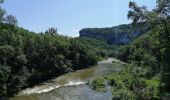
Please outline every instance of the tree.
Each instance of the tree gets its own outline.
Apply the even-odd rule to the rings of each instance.
[[[133,24],[141,22],[144,22],[148,24],[149,23],[151,28],[152,25],[152,28],[158,26],[162,28],[162,30],[166,32],[166,33],[170,33],[169,29],[168,28],[168,24],[170,21],[170,0],[157,0],[157,4],[156,8],[151,11],[148,11],[146,6],[139,7],[135,2],[130,2],[128,7],[132,9],[128,12],[128,18],[132,20],[133,20]],[[163,34],[165,34],[164,32]]]
[[[50,35],[57,35],[58,33],[57,32],[57,28],[52,27],[50,28],[47,30],[46,30],[45,34]]]
[[[16,20],[15,16],[11,15],[7,15],[5,18],[4,22],[10,25],[17,25],[17,18]]]
[[[2,23],[3,22],[3,18],[6,13],[6,11],[0,7],[0,23]],[[3,0],[0,0],[0,4],[3,3]]]
[[[9,75],[11,71],[10,67],[9,66],[1,65],[0,63],[0,97],[6,95],[7,93],[7,81],[9,77]]]
[[[0,46],[0,64],[7,65],[14,55],[15,50],[14,49],[12,46],[5,45],[7,46]]]
[[[16,20],[15,16],[11,15],[4,16],[6,15],[6,11],[0,7],[0,23],[5,23],[11,25],[17,25],[17,18]],[[0,4],[4,2],[4,0],[0,0]]]
[[[170,82],[169,84],[170,76],[170,66],[168,58],[169,59],[170,59],[169,56],[166,55],[169,54],[170,48],[170,14],[170,0],[157,0],[156,3],[157,3],[156,8],[149,12],[145,6],[140,7],[134,2],[130,2],[129,4],[129,8],[131,9],[128,14],[128,18],[133,20],[133,24],[135,24],[141,22],[145,23],[150,24],[150,28],[157,30],[157,31],[159,34],[158,38],[159,42],[156,49],[152,50],[153,51],[158,51],[162,52],[162,59],[163,63],[162,68],[162,83],[166,85],[163,86],[163,92],[170,92]]]

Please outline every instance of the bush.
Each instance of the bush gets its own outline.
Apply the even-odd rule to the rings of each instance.
[[[114,86],[112,89],[113,99],[112,97],[113,100],[117,99],[120,100],[136,100],[136,97],[134,93],[128,89],[126,88],[116,89]]]
[[[92,87],[95,91],[99,92],[103,92],[106,91],[106,82],[104,78],[98,78],[92,81]]]
[[[149,97],[146,99],[158,99],[159,97],[159,86],[160,82],[159,84],[159,79],[152,79],[150,80],[146,80],[145,82],[146,86],[146,90],[145,94],[146,92],[146,97]]]

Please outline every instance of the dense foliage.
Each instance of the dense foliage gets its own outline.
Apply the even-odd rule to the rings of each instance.
[[[112,88],[113,99],[131,100],[165,99],[169,99],[170,97],[170,24],[170,0],[157,0],[157,6],[152,11],[148,11],[145,6],[140,7],[134,2],[129,3],[130,10],[128,14],[128,18],[133,20],[133,23],[129,25],[125,25],[109,28],[104,28],[84,29],[80,31],[80,38],[70,38],[59,35],[56,28],[50,28],[45,32],[38,34],[31,32],[22,28],[17,27],[17,21],[15,17],[11,15],[7,15],[6,11],[0,7],[0,97],[11,96],[16,93],[25,88],[47,80],[56,76],[72,71],[94,65],[97,63],[97,59],[101,59],[110,56],[115,56],[125,62],[129,63],[127,67],[122,72],[96,79],[92,83],[93,88],[97,91],[104,91],[107,82]],[[114,45],[127,44],[120,47]],[[0,0],[1,4],[4,0]],[[140,38],[134,39],[139,36]],[[133,41],[129,44],[128,44],[130,41]]]
[[[9,25],[10,24],[0,24],[0,96],[4,96],[11,95],[15,93],[28,86],[33,85],[46,80],[55,76],[71,71],[88,67],[97,63],[97,59],[96,54],[81,43],[78,41],[74,39],[69,39],[66,37],[61,36],[57,35],[53,36],[53,35],[42,34],[38,34],[32,33],[24,29]]]
[[[85,46],[81,43],[75,39],[70,39],[66,37],[58,35],[57,30],[58,29],[53,28],[49,28],[45,33],[35,34],[37,33],[30,32],[24,29],[17,27],[17,21],[15,17],[11,15],[6,15],[6,11],[4,9],[0,8],[0,97],[6,96],[10,96],[18,92],[22,89],[26,87],[31,86],[59,75],[71,71],[88,67],[94,65],[98,62],[97,61],[96,53],[91,50],[86,46]],[[0,3],[4,2],[1,0]]]
[[[84,37],[78,37],[80,38],[76,38],[76,40],[82,43],[82,44],[86,46],[91,50],[95,52],[98,58],[98,60],[100,60],[104,58],[116,56],[117,50],[117,46],[116,46],[109,44],[105,41],[99,40],[94,38]]]
[[[170,0],[157,0],[157,6],[152,11],[148,11],[145,6],[141,7],[139,7],[135,2],[131,2],[130,1],[129,6],[131,9],[128,14],[128,18],[132,19],[133,21],[132,25],[134,25],[134,26],[140,22],[142,22],[144,26],[146,24],[150,27],[150,31],[138,38],[134,40],[134,41],[127,45],[120,47],[118,53],[118,58],[124,61],[129,63],[128,67],[126,69],[119,73],[113,75],[109,75],[104,77],[109,82],[112,87],[112,89],[113,99],[124,100],[150,100],[161,99],[168,100],[170,97],[170,58],[169,54],[170,50],[170,9]]]
[[[113,75],[106,76],[106,79],[111,82],[112,89],[113,95],[114,98],[125,99],[151,99],[160,99],[160,84],[161,76],[160,71],[162,64],[161,58],[160,57],[160,53],[162,52],[156,51],[153,52],[152,50],[154,50],[156,46],[156,37],[157,37],[154,31],[150,31],[150,32],[133,41],[131,44],[121,47],[119,53],[118,58],[129,63],[128,67],[123,71],[120,73]]]
[[[70,38],[63,36],[59,35],[56,28],[50,28],[44,32],[37,34],[16,26],[17,25],[17,21],[15,17],[11,15],[6,15],[6,11],[0,7],[0,14],[1,12],[0,21],[0,77],[0,97],[11,96],[16,93],[25,88],[47,80],[53,77],[72,71],[79,69],[85,68],[97,64],[97,59],[101,59],[113,54],[112,50],[113,46],[109,45],[105,42],[94,39],[82,38]]]
[[[106,91],[106,81],[102,78],[96,78],[96,79],[92,81],[92,87],[95,91],[100,92]]]

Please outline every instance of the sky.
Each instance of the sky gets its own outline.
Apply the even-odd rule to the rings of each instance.
[[[1,4],[2,8],[6,9],[7,13],[13,15],[17,18],[18,22],[18,26],[22,27],[31,31],[39,33],[40,32],[45,32],[48,28],[53,27],[57,28],[58,29],[58,33],[69,36],[74,37],[80,36],[79,35],[79,31],[83,28],[93,28],[110,27],[122,24],[127,24],[131,22],[132,21],[127,19],[127,14],[129,10],[128,6],[128,2],[132,0],[6,0],[5,0],[4,4]],[[146,5],[149,10],[153,9],[154,8],[156,4],[155,5],[156,0],[133,0],[134,1],[139,5]]]

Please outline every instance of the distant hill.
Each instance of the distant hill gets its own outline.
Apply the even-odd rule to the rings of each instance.
[[[86,37],[98,39],[107,41],[108,43],[116,45],[121,45],[128,44],[131,40],[131,38],[136,38],[140,36],[148,31],[148,29],[145,25],[145,27],[142,27],[142,23],[139,24],[135,26],[137,27],[132,30],[131,29],[131,25],[129,24],[125,24],[113,27],[107,28],[86,28],[79,31],[80,37]],[[132,35],[128,34],[130,33],[134,33]]]

